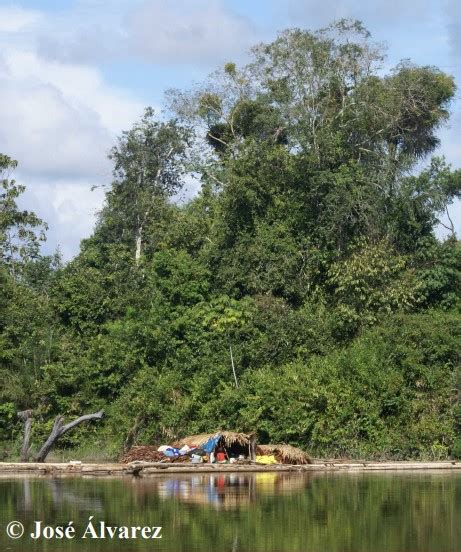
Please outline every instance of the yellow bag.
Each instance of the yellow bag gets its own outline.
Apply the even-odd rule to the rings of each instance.
[[[278,463],[274,455],[262,455],[256,457],[256,463],[259,464],[269,465]]]

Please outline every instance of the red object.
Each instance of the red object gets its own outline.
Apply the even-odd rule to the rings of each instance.
[[[218,452],[216,456],[218,462],[221,462],[226,460],[226,456],[224,452]]]

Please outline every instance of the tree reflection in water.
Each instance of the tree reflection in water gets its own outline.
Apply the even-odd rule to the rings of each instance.
[[[82,534],[90,516],[114,526],[163,526],[163,539],[155,543],[139,540],[128,543],[99,540],[49,541],[34,544],[33,552],[111,552],[119,550],[134,552],[155,549],[159,551],[196,551],[205,552],[209,550],[243,551],[378,552],[444,552],[461,550],[461,474],[434,472],[428,473],[357,474],[312,473],[308,474],[259,473],[255,474],[197,474],[124,479],[68,478],[64,479],[40,478],[0,479],[0,529],[12,520],[18,520],[30,527],[35,519],[56,525],[73,520],[78,534]],[[4,532],[0,530],[0,551],[23,552],[30,549],[25,541],[7,541]]]

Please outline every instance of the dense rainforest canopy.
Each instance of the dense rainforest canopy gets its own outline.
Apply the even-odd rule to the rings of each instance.
[[[379,458],[461,458],[460,293],[461,247],[450,221],[448,207],[461,193],[461,172],[430,156],[438,146],[437,130],[447,121],[455,89],[453,78],[434,67],[415,66],[407,60],[385,72],[383,54],[359,22],[341,21],[315,33],[293,28],[281,33],[272,43],[256,45],[246,67],[229,63],[191,91],[168,90],[166,97],[166,116],[158,117],[151,109],[118,139],[110,154],[115,172],[93,235],[82,241],[79,254],[63,267],[59,255],[43,256],[39,249],[47,226],[33,213],[19,210],[16,199],[25,190],[12,179],[16,161],[0,155],[0,435],[5,455],[15,455],[22,432],[16,411],[33,408],[36,421],[33,438],[37,445],[58,413],[70,417],[104,408],[107,415],[102,425],[81,427],[64,437],[60,446],[74,449],[87,443],[101,454],[116,456],[129,444],[165,442],[183,434],[222,429],[257,430],[261,442],[285,442],[301,446],[314,454]],[[176,199],[193,179],[200,184],[200,193],[184,202]],[[449,236],[442,241],[434,235],[438,224],[446,225]]]

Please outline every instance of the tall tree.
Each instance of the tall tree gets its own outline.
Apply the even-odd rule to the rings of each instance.
[[[40,242],[46,240],[45,233],[47,226],[37,215],[30,211],[19,209],[16,199],[25,191],[25,186],[17,184],[10,176],[12,172],[17,166],[17,162],[6,155],[0,153],[0,261],[16,280],[20,275],[22,267],[26,262],[38,258]]]
[[[270,292],[299,298],[301,290],[309,289],[313,265],[335,262],[348,254],[355,243],[363,239],[373,242],[389,241],[400,250],[417,243],[419,237],[432,233],[441,213],[459,193],[461,178],[439,162],[432,163],[429,178],[408,178],[409,173],[438,145],[437,130],[447,119],[455,88],[453,78],[434,67],[418,67],[405,61],[385,76],[380,70],[384,56],[360,22],[343,20],[318,31],[291,29],[284,31],[273,42],[255,46],[251,63],[241,69],[228,62],[222,72],[213,74],[203,87],[188,94],[169,91],[170,107],[180,116],[204,132],[201,146],[211,146],[214,155],[203,158],[202,172],[204,181],[216,183],[219,194],[214,242],[215,272],[229,288],[238,289],[238,293]],[[404,212],[420,219],[419,227],[413,224],[411,240],[404,237]],[[299,277],[299,291],[287,289]],[[280,244],[282,239],[289,245],[290,256]]]
[[[100,223],[112,229],[114,240],[129,244],[134,250],[135,265],[139,264],[143,248],[146,227],[149,222],[165,204],[169,198],[181,189],[188,136],[186,130],[177,125],[175,121],[162,122],[155,120],[152,108],[147,108],[141,120],[130,130],[123,133],[111,151],[110,158],[114,163],[114,180],[111,188],[106,197],[106,205],[102,212]]]

